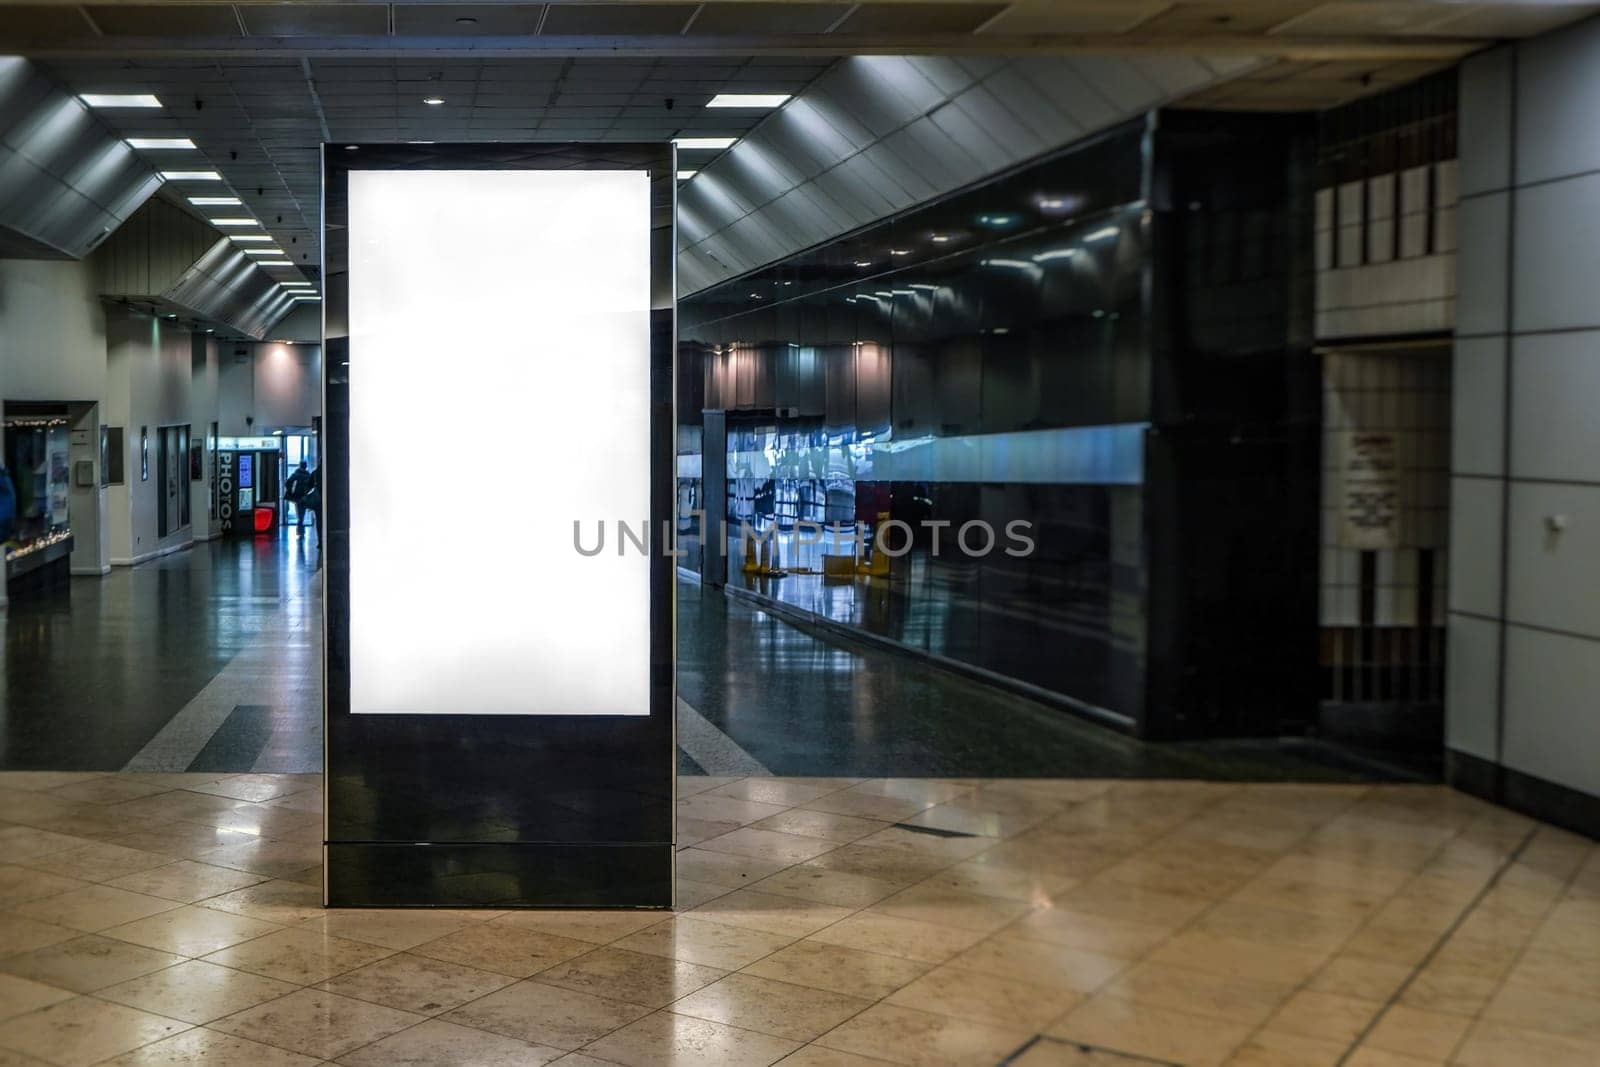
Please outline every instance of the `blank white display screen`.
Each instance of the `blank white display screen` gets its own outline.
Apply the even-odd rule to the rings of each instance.
[[[350,706],[352,712],[532,715],[648,715],[650,559],[632,545],[617,553],[617,521],[639,531],[650,516],[650,205],[645,171],[352,171],[348,180]],[[603,519],[607,550],[589,557],[575,550],[573,523],[581,521],[585,548],[592,548]]]

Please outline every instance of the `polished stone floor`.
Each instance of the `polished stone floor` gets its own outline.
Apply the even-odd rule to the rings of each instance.
[[[0,773],[0,1065],[434,1065],[565,1064],[869,1067],[875,1064],[1127,1065],[1589,1067],[1600,1061],[1600,846],[1434,785],[1242,784],[1172,781],[688,777],[680,782],[679,908],[674,912],[330,911],[318,907],[320,783],[314,775]]]
[[[277,540],[216,541],[146,564],[15,600],[2,615],[6,652],[0,686],[0,769],[220,773],[308,773],[321,770],[321,581],[312,540],[287,532]],[[878,649],[839,641],[693,583],[678,586],[679,766],[684,773],[879,776],[1074,776],[1355,782],[1404,776],[1403,772],[1350,760],[1333,748],[1303,741],[1239,741],[1150,746],[1031,701]]]

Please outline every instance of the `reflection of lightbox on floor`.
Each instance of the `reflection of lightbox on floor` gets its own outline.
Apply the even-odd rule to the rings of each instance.
[[[574,523],[671,528],[674,159],[670,145],[586,145],[324,146],[326,626],[326,903],[338,906],[670,906],[672,893],[673,747],[672,563],[661,551],[581,554],[574,545]]]

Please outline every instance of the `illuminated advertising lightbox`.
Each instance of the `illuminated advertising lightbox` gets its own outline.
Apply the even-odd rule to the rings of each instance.
[[[351,170],[348,179],[350,709],[352,713],[637,716],[649,714],[650,557],[638,551],[583,556],[574,549],[574,523],[638,526],[650,516],[650,202],[648,174],[642,170]]]

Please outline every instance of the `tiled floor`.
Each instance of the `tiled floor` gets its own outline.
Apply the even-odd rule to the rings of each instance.
[[[1040,1065],[1183,1064],[1538,1067],[1600,1064],[1600,853],[1595,844],[1435,786],[1245,785],[1173,781],[683,778],[678,912],[325,911],[318,906],[319,792],[315,776],[0,774],[0,1064],[378,1065],[786,1064],[792,1067],[950,1063]]]

